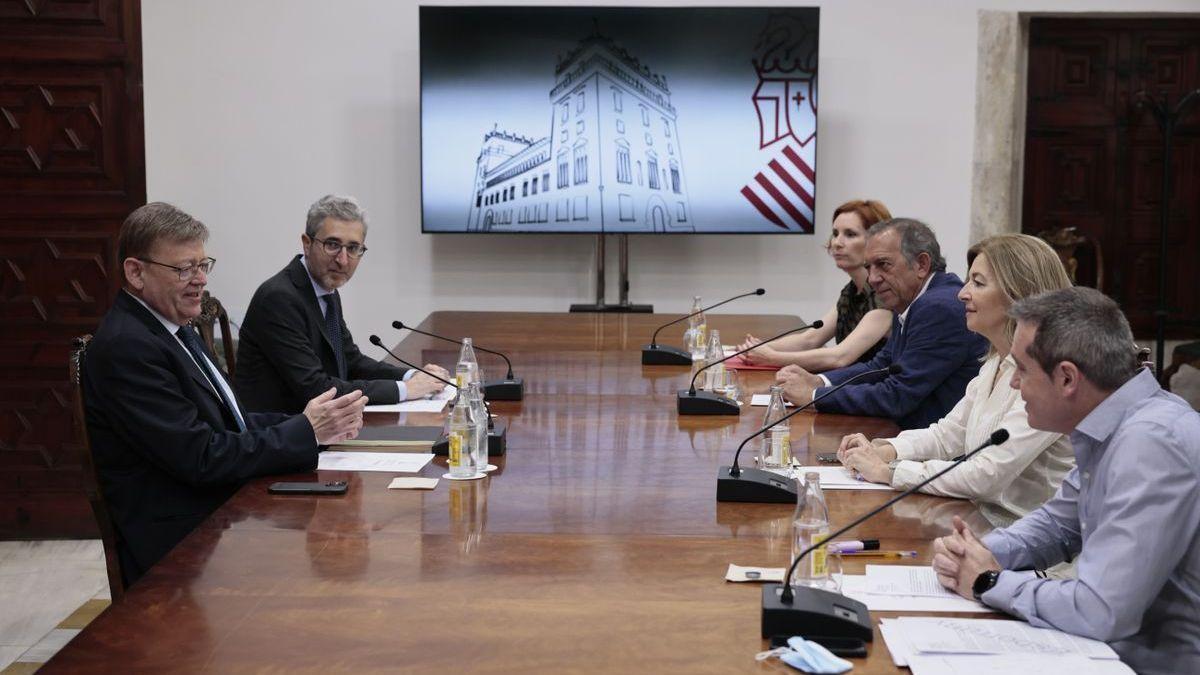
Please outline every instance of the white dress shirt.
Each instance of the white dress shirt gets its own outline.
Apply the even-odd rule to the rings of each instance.
[[[335,291],[325,289],[312,275],[309,271],[305,261],[305,256],[301,255],[300,261],[309,277],[319,305],[320,310],[323,316],[327,315],[328,303],[327,296],[332,295]],[[403,377],[403,381],[396,381],[398,392],[398,400],[402,402],[407,400],[407,388],[406,381],[414,375],[417,371],[410,368]]]
[[[233,404],[236,416],[244,422],[245,416],[238,403],[237,399],[227,381],[222,377],[218,376],[218,382],[214,384],[208,374],[210,372],[221,372],[205,354],[204,359],[211,371],[207,369],[196,361],[192,353],[180,339],[177,334],[181,326],[171,321],[153,308],[140,298],[126,290],[122,290],[148,310],[172,336],[183,351],[197,366],[200,372],[213,388],[216,394],[218,385],[229,402]]]
[[[926,291],[935,273],[931,272],[919,293],[902,313],[897,316],[899,322],[901,327],[901,332],[903,332],[904,323],[910,308]],[[818,374],[818,377],[821,379],[823,387],[833,386],[831,382],[824,374]],[[815,398],[817,389],[814,389],[810,398]]]
[[[979,446],[997,429],[1006,428],[1011,436],[1005,443],[985,449],[964,464],[924,487],[922,492],[951,497],[970,499],[978,505],[982,514],[996,527],[1006,526],[1040,506],[1052,497],[1075,462],[1070,441],[1062,434],[1035,430],[1030,427],[1020,393],[1009,384],[1016,367],[1011,355],[1004,358],[994,355],[986,360],[979,373],[968,385],[964,396],[946,416],[926,429],[908,430],[887,441],[896,448],[898,461],[891,484],[896,489],[907,489],[948,466],[953,459]]]

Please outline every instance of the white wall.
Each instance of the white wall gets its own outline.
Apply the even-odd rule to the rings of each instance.
[[[307,206],[328,191],[354,194],[370,212],[369,252],[345,292],[347,320],[362,344],[371,331],[391,336],[390,320],[418,321],[435,309],[565,310],[569,304],[593,299],[594,237],[555,235],[426,235],[420,234],[417,3],[412,0],[203,0],[153,0],[142,4],[148,198],[174,202],[206,222],[213,231],[208,252],[220,261],[209,285],[238,321],[255,287],[297,253]],[[821,97],[816,236],[643,236],[631,238],[631,300],[653,303],[658,312],[685,312],[694,293],[710,301],[762,285],[769,295],[728,307],[728,311],[795,313],[810,319],[822,314],[846,280],[821,251],[833,207],[845,199],[867,196],[884,200],[895,214],[921,217],[936,229],[952,271],[964,272],[970,213],[978,10],[1123,12],[1196,11],[1195,0],[1110,0],[1021,2],[1006,0],[836,1],[822,2],[820,46]],[[610,245],[608,300],[617,300],[615,245]]]

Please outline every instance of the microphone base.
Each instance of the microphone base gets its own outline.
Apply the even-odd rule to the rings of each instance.
[[[820,642],[820,638],[856,638],[868,642],[872,642],[874,632],[868,608],[862,603],[835,592],[806,586],[793,586],[793,602],[787,605],[781,601],[782,583],[768,583],[762,588],[762,613],[761,636],[766,639],[775,636],[793,637],[797,635]]]
[[[502,422],[496,421],[488,434],[488,456],[502,456],[506,454],[507,438],[507,426]],[[444,435],[434,442],[430,451],[437,456],[446,456],[449,454],[448,445],[448,436]]]
[[[730,466],[723,466],[719,468],[717,479],[717,502],[785,503],[794,504],[798,501],[796,481],[772,472],[753,468],[740,468],[739,477],[729,476]]]
[[[737,401],[709,391],[698,391],[693,394],[688,390],[679,390],[677,401],[677,412],[681,415],[740,415],[741,409]]]
[[[484,383],[483,390],[485,400],[490,401],[518,401],[523,400],[524,388],[523,378],[515,378],[499,380]]]
[[[691,353],[675,347],[660,345],[645,345],[642,349],[642,365],[670,365],[691,366],[693,362]]]

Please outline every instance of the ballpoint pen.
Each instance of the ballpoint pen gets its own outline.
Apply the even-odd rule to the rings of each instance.
[[[874,550],[870,551],[842,552],[842,557],[864,557],[887,558],[914,558],[918,555],[916,551],[885,551]]]

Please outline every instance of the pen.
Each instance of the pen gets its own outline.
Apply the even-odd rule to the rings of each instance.
[[[842,552],[841,556],[864,557],[893,558],[914,558],[918,555],[916,551],[887,551],[875,550],[873,551]]]
[[[879,550],[880,544],[879,539],[868,539],[864,540],[851,540],[832,542],[828,545],[828,550],[832,552],[848,553],[860,551],[870,551]]]

